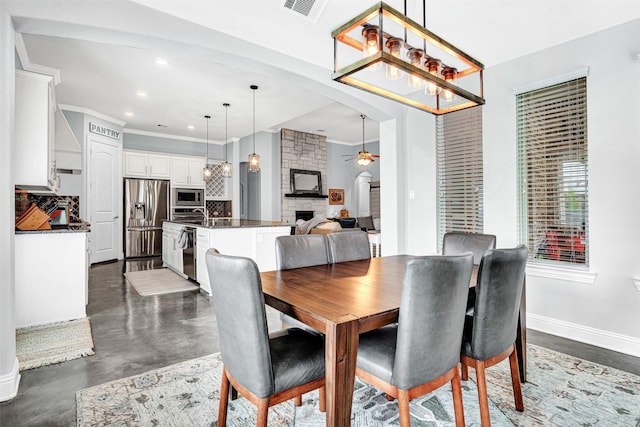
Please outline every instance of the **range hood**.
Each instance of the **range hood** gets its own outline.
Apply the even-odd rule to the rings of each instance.
[[[56,168],[59,173],[74,173],[79,174],[82,170],[82,149],[71,129],[61,109],[56,108],[55,115],[55,148]]]

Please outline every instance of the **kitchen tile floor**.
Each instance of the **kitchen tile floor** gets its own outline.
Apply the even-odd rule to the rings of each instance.
[[[125,282],[122,272],[161,267],[158,259],[95,265],[90,269],[89,286],[90,297],[87,309],[91,322],[96,355],[46,367],[23,371],[18,395],[10,401],[0,404],[0,427],[26,426],[71,426],[76,424],[75,392],[81,389],[205,355],[218,351],[216,323],[210,299],[196,292],[187,292],[142,298]],[[640,375],[640,359],[595,347],[533,331],[528,331],[528,340],[533,343]],[[269,310],[268,317],[270,328],[279,328],[278,312]]]

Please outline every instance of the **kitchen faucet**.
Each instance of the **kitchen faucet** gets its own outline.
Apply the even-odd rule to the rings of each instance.
[[[208,226],[214,224],[209,224],[209,220],[208,209],[204,208],[196,208],[192,210],[194,211],[192,212],[198,212],[202,214],[203,216],[204,225]]]

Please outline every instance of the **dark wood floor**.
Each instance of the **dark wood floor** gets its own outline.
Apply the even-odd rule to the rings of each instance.
[[[553,350],[586,360],[601,364],[635,374],[640,376],[640,358],[590,345],[548,334],[532,330],[527,330],[527,336],[528,342]]]
[[[216,352],[218,348],[216,322],[210,299],[194,291],[150,297],[141,297],[125,282],[122,272],[160,267],[157,259],[132,262],[121,262],[95,265],[90,269],[88,315],[90,317],[96,355],[59,364],[21,372],[22,376],[18,396],[11,401],[0,404],[0,426],[76,426],[76,409],[75,394],[78,390]],[[640,359],[619,353],[530,330],[527,337],[530,343],[640,375]],[[280,325],[275,311],[269,317],[269,327]]]

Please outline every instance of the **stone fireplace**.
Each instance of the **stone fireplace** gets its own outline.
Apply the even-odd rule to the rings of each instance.
[[[286,129],[281,129],[281,190],[282,198],[281,213],[283,223],[294,224],[296,220],[296,211],[307,211],[316,216],[327,216],[327,198],[307,197],[286,197],[285,194],[291,194],[290,169],[298,169],[321,172],[322,184],[322,193],[325,197],[327,193],[327,180],[326,176],[327,164],[327,156],[326,137],[319,135]]]

